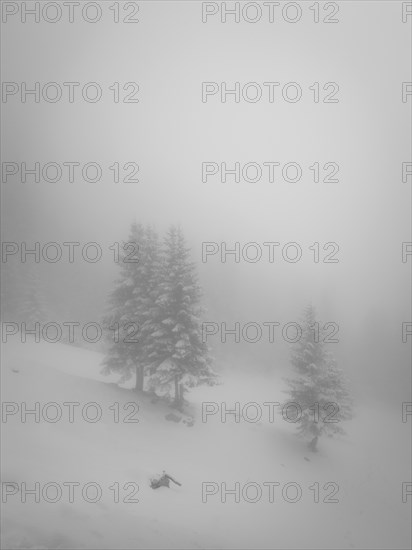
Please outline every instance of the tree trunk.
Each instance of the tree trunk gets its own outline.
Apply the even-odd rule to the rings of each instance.
[[[309,449],[313,452],[317,452],[317,448],[318,436],[317,434],[310,442],[309,445]]]
[[[174,400],[174,404],[176,408],[179,408],[180,404],[180,391],[179,378],[176,374],[174,380],[175,391]]]
[[[179,375],[175,375],[174,382],[175,389],[174,390],[174,407],[178,409],[178,410],[182,410],[183,404],[183,394],[184,390],[183,386],[180,382],[180,377]]]
[[[136,381],[135,390],[138,391],[143,391],[144,385],[144,368],[145,367],[136,365]]]

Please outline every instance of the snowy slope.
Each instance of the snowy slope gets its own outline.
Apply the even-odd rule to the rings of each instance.
[[[201,401],[221,403],[225,401],[230,409],[237,400],[240,404],[283,400],[281,372],[270,381],[257,373],[228,375],[220,386],[195,389],[188,397],[193,403],[196,424],[192,427],[164,419],[172,410],[162,403],[152,403],[148,396],[138,396],[130,389],[117,387],[114,378],[100,376],[101,354],[61,344],[34,343],[18,344],[10,342],[2,347],[2,402],[27,403],[27,408],[33,408],[35,402],[60,404],[64,413],[60,421],[54,423],[41,420],[37,424],[30,415],[23,424],[19,414],[10,415],[2,425],[2,482],[15,482],[20,490],[2,505],[2,548],[370,548],[410,548],[410,503],[402,504],[400,483],[410,480],[410,426],[401,422],[399,411],[387,411],[382,403],[373,408],[358,403],[356,420],[349,425],[347,438],[321,441],[319,454],[308,454],[302,442],[294,436],[294,427],[276,414],[273,424],[265,414],[258,423],[242,421],[236,424],[230,416],[224,424],[218,415],[210,416],[207,422],[201,422]],[[43,488],[47,482],[55,482],[65,489],[64,482],[97,483],[102,487],[102,497],[98,503],[86,502],[78,488],[73,503],[69,502],[67,489],[59,502],[34,502],[31,496],[25,504],[21,500],[21,483],[31,487],[37,480]],[[202,502],[203,482],[234,484],[256,482],[264,492],[258,502],[235,501],[232,494],[222,503],[220,492]],[[86,422],[76,408],[74,423],[68,422],[68,410],[62,402],[98,403],[102,411],[102,419],[94,423]],[[338,503],[322,503],[325,493],[321,488],[321,502],[315,504],[313,491],[308,488],[315,482],[339,484]],[[112,404],[119,403],[120,419],[124,418],[123,404],[138,401],[138,423],[113,422]],[[152,490],[149,486],[149,478],[164,469],[183,484]],[[282,489],[287,482],[298,483],[302,490],[302,498],[293,504],[282,499]],[[128,481],[139,485],[138,502],[121,502],[134,486],[122,489]],[[274,491],[274,502],[269,502],[267,482],[279,482]],[[114,502],[113,483],[120,483],[120,502]],[[252,487],[248,493],[249,499],[256,495]]]

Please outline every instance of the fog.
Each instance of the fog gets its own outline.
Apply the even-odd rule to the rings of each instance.
[[[104,1],[102,19],[93,25],[78,17],[72,24],[64,17],[53,25],[44,21],[22,23],[20,11],[8,17],[2,28],[2,80],[18,84],[18,91],[2,97],[2,242],[17,243],[18,252],[2,258],[2,270],[15,269],[25,278],[29,263],[41,279],[51,320],[100,321],[108,310],[108,297],[120,272],[111,247],[128,239],[132,222],[154,225],[162,238],[171,224],[179,224],[188,243],[203,292],[204,320],[233,328],[235,323],[298,322],[306,305],[315,305],[321,323],[334,322],[339,326],[339,342],[327,345],[350,381],[357,406],[373,404],[401,414],[402,402],[411,400],[411,337],[402,339],[402,324],[411,323],[411,249],[402,244],[411,241],[411,175],[402,181],[402,163],[411,162],[411,95],[403,96],[402,82],[411,81],[410,18],[403,24],[401,2],[340,2],[339,24],[314,24],[308,2],[300,2],[303,17],[294,24],[283,19],[279,8],[271,24],[266,11],[257,23],[221,21],[221,13],[205,16],[201,2],[139,2],[138,24],[116,24]],[[208,338],[219,374],[246,372],[252,384],[255,372],[267,380],[288,368],[291,344],[282,339],[280,329],[274,342],[269,342],[265,331],[259,343],[222,341],[220,335]],[[31,90],[35,83],[60,82],[64,98],[54,103],[28,95],[26,103],[21,101],[22,82]],[[235,83],[259,83],[263,94],[260,102],[234,101],[234,94],[221,101],[223,82],[232,90]],[[28,254],[25,264],[21,260],[22,242],[32,249],[35,242],[61,244],[64,257],[55,263]],[[83,101],[79,87],[71,104],[63,82],[99,83],[104,91],[100,102]],[[64,168],[60,181],[37,181],[30,173],[22,183],[22,162],[28,169],[51,162]],[[132,87],[122,90],[123,83],[135,82],[139,86],[136,103],[114,102],[111,86],[119,81],[121,99],[136,90]],[[100,262],[86,262],[79,252],[83,244],[97,242],[103,252]],[[101,180],[89,183],[81,175],[81,167],[92,161],[103,167]],[[283,85],[298,82],[303,91],[301,101],[289,102],[282,97]],[[300,181],[284,181],[282,166],[297,162],[303,171]],[[242,166],[256,162],[262,170],[261,181],[245,181]],[[299,261],[288,261],[281,253],[287,243],[297,243],[303,255]],[[324,103],[324,83],[339,83],[338,102]],[[128,162],[138,166],[134,181],[114,183],[114,162],[119,163],[121,178],[133,173]],[[323,182],[325,162],[338,164],[337,182]],[[221,182],[222,162],[231,170],[240,162],[240,182],[231,173]],[[71,263],[64,242],[81,242]],[[71,183],[63,162],[80,163]],[[239,262],[232,253],[222,262],[222,249],[233,250],[239,242]],[[271,103],[264,82],[278,82]],[[218,92],[205,95],[204,82],[217,84]],[[4,163],[17,163],[17,174],[5,173]],[[321,181],[313,181],[313,163],[319,162]],[[314,103],[312,85],[320,83],[320,101]],[[273,183],[265,163],[276,163]],[[313,245],[319,243],[320,261],[315,263]],[[337,262],[325,263],[325,256],[334,251]],[[268,246],[262,243],[277,243],[270,261]],[[259,261],[249,260],[258,249],[262,255]],[[223,3],[209,3],[211,12]],[[246,244],[254,244],[242,255]],[[100,344],[93,349],[105,352]]]

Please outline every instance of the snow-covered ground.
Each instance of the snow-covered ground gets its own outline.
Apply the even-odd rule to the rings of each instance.
[[[101,354],[61,344],[9,342],[2,347],[2,402],[15,402],[19,412],[2,418],[2,548],[269,548],[411,548],[410,518],[412,498],[402,503],[402,482],[411,481],[411,442],[410,423],[402,423],[401,410],[389,410],[385,403],[356,403],[356,417],[347,426],[348,435],[341,439],[321,440],[318,454],[308,453],[302,441],[294,436],[295,428],[277,415],[270,423],[269,408],[262,403],[284,400],[281,368],[270,378],[252,369],[230,370],[219,386],[197,388],[186,396],[192,405],[195,422],[193,426],[166,420],[165,416],[173,411],[162,402],[152,403],[148,396],[137,396],[131,389],[117,387],[116,379],[100,375]],[[259,403],[263,412],[260,422],[247,422],[242,416],[238,424],[230,415],[223,424],[218,413],[202,421],[202,401],[233,408],[234,404]],[[35,402],[60,404],[63,412],[62,420],[53,423],[42,419],[37,424],[31,414],[23,424],[20,413],[24,401],[31,410]],[[53,482],[63,489],[59,502],[47,502],[40,492],[40,503],[30,494],[23,503],[24,482],[30,490],[37,481],[43,491],[46,483]],[[150,477],[165,470],[183,484],[152,490],[149,485]],[[92,424],[81,417],[80,408],[94,401],[102,408],[102,419]],[[99,483],[102,493],[100,501],[92,504],[82,497],[81,490],[89,482]],[[222,483],[232,490],[237,481],[240,485],[240,503],[232,493],[222,502]],[[202,483],[210,483],[218,492],[202,500]],[[63,406],[64,401],[81,403],[74,410],[74,422],[69,422],[68,406]],[[258,489],[262,490],[261,500],[247,503],[241,491],[249,483],[246,498],[253,500]],[[67,482],[80,483],[74,489],[74,502],[70,502]],[[123,404],[138,401],[139,411],[133,416],[133,406],[124,411]],[[319,482],[320,502],[315,502],[313,486]],[[322,502],[336,488],[336,502]],[[302,490],[301,500],[291,503],[296,493],[297,484]],[[273,503],[269,498],[269,482],[280,483],[273,487]],[[119,403],[119,422],[114,422],[115,403]],[[140,422],[122,422],[128,413]],[[49,500],[57,493],[51,485],[46,495]],[[115,487],[119,487],[119,502],[115,502]],[[87,495],[91,500],[95,493],[92,486]],[[139,502],[124,502],[128,495]],[[96,410],[91,406],[88,410],[91,417]],[[49,419],[56,413],[49,407]]]

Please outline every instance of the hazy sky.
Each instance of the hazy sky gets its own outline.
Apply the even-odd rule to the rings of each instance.
[[[94,105],[79,98],[70,105],[65,94],[60,102],[21,103],[18,93],[2,104],[3,129],[2,162],[99,162],[105,170],[101,182],[74,181],[20,183],[18,175],[2,185],[2,233],[6,241],[98,241],[106,251],[109,244],[126,238],[131,220],[154,223],[162,231],[172,222],[180,222],[200,264],[202,241],[235,243],[298,242],[304,251],[303,260],[295,264],[283,261],[279,252],[273,264],[264,258],[258,263],[220,263],[218,254],[199,266],[210,316],[244,321],[292,320],[310,299],[317,303],[325,317],[335,316],[354,337],[375,310],[396,331],[400,321],[410,319],[410,265],[401,261],[401,241],[410,241],[410,180],[402,184],[401,163],[411,160],[410,120],[412,97],[404,104],[401,99],[402,81],[412,81],[410,63],[410,26],[401,22],[401,2],[340,2],[339,24],[314,24],[309,2],[302,2],[302,19],[293,25],[278,15],[272,24],[266,15],[256,23],[221,22],[219,13],[203,24],[201,2],[139,2],[139,24],[115,24],[105,2],[101,21],[92,25],[78,18],[74,23],[21,23],[19,13],[2,26],[2,80],[32,87],[35,82],[99,82],[105,92],[102,100]],[[84,310],[97,311],[116,271],[109,253],[100,264],[46,265],[43,269],[55,293],[64,290]],[[298,162],[304,170],[301,182],[267,181],[222,183],[218,175],[203,184],[201,162],[252,163]],[[202,82],[222,83],[281,82],[272,104],[265,95],[258,103],[220,101],[218,94],[202,102]],[[339,264],[314,264],[309,245],[333,241],[340,245]],[[335,161],[340,166],[339,183],[313,183],[310,165]],[[139,183],[113,183],[109,167],[114,163],[137,162]],[[137,82],[139,103],[114,103],[109,88],[114,83]],[[339,103],[313,103],[312,83],[337,82]],[[279,89],[287,82],[298,82],[304,92],[297,104],[283,100]]]

